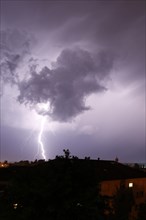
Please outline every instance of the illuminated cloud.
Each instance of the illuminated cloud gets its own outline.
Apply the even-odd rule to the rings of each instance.
[[[59,56],[58,55],[57,61],[52,64],[52,69],[45,67],[38,73],[34,70],[30,72],[31,76],[28,80],[22,81],[19,85],[20,94],[18,98],[19,102],[31,105],[41,103],[50,103],[50,111],[39,112],[43,114],[48,114],[53,120],[62,121],[68,121],[72,119],[79,114],[91,108],[85,104],[86,97],[93,93],[102,92],[106,90],[106,88],[103,82],[110,72],[113,66],[113,56],[107,53],[103,52],[99,52],[96,56],[84,50],[75,48],[77,49],[69,49],[63,50]]]
[[[24,31],[21,31],[17,29],[5,29],[0,31],[1,40],[0,43],[1,59],[0,63],[1,75],[1,79],[3,82],[4,83],[10,83],[11,85],[16,84],[18,83],[19,79],[19,74],[17,70],[17,67],[18,69],[19,65],[22,65],[24,58],[30,54],[30,47],[33,41],[32,40],[32,36],[31,36]]]
[[[61,154],[66,145],[73,154],[80,157],[89,155],[93,158],[101,157],[107,159],[113,159],[117,156],[124,161],[145,161],[145,78],[145,1],[12,1],[6,0],[1,2],[1,40],[0,44],[1,54],[1,73],[2,85],[4,88],[1,104],[1,120],[2,160],[17,160],[29,158],[33,160],[36,148],[35,136],[31,139],[30,144],[27,143],[25,147],[27,154],[20,154],[20,146],[25,140],[25,134],[29,135],[30,131],[33,127],[40,129],[40,121],[43,115],[50,120],[45,124],[48,126],[46,146],[46,155],[51,155],[52,151],[52,158],[57,154]],[[52,135],[49,129],[53,125],[55,125],[56,136]],[[26,103],[30,108],[26,107]]]

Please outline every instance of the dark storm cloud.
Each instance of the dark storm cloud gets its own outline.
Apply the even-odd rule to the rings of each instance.
[[[105,48],[111,51],[117,55],[117,72],[118,80],[125,84],[127,84],[144,80],[145,70],[145,1],[136,2],[138,1],[110,1],[108,4],[106,0],[106,3],[92,2],[89,5],[86,1],[83,9],[80,4],[76,6],[77,7],[75,13],[76,17],[71,18],[64,22],[60,28],[54,36],[54,39],[62,44],[69,45],[75,43],[79,45],[85,44],[90,50],[95,51],[101,48]],[[69,4],[62,7],[68,7],[68,10],[70,10]],[[75,9],[75,5],[74,5],[73,9]]]
[[[24,57],[30,53],[30,46],[32,39],[30,38],[33,38],[26,33],[26,32],[15,29],[8,29],[6,30],[1,30],[0,33],[1,39],[0,43],[1,57],[0,67],[1,71],[1,80],[5,83],[16,84],[18,80],[17,69],[17,68],[22,61],[23,61]]]
[[[126,74],[119,77],[119,80],[127,81],[131,81],[139,79],[143,79],[144,73],[145,43],[145,1],[91,1],[37,1],[12,1],[14,2],[7,1],[3,1],[2,4],[3,9],[2,12],[3,23],[12,26],[23,27],[30,31],[31,29],[39,35],[41,32],[41,36],[46,36],[45,40],[54,47],[57,45],[62,48],[71,47],[69,46],[77,42],[80,47],[83,42],[89,43],[91,48],[86,47],[86,49],[96,50],[100,48],[105,48],[116,53],[119,58],[118,68],[121,70],[126,67],[130,67],[130,70]],[[50,41],[50,33],[53,39],[54,40]]]
[[[31,71],[31,77],[26,81],[22,81],[19,85],[20,94],[18,98],[20,103],[32,104],[43,103],[49,102],[51,106],[51,110],[47,112],[44,112],[44,114],[49,114],[53,120],[64,121],[68,121],[83,112],[91,108],[85,105],[85,100],[88,95],[98,92],[102,92],[106,90],[105,86],[103,85],[103,81],[109,74],[113,66],[113,56],[110,54],[102,51],[95,55],[91,54],[87,51],[80,49],[69,49],[63,50],[59,56],[58,55],[57,61],[52,64],[52,70],[45,66],[38,74],[35,70]]]
[[[69,1],[25,0],[6,0],[1,2],[1,28],[6,32],[5,43],[1,44],[1,49],[3,57],[1,61],[1,70],[3,81],[16,84],[19,76],[26,79],[17,84],[20,94],[18,98],[19,102],[36,108],[35,104],[45,102],[50,102],[52,108],[47,112],[44,110],[36,109],[39,114],[47,114],[51,116],[52,120],[65,121],[70,121],[76,116],[86,111],[86,113],[73,122],[75,126],[74,130],[69,131],[69,127],[70,123],[65,125],[68,129],[63,129],[64,124],[54,123],[50,121],[48,123],[46,151],[50,158],[50,146],[53,152],[57,148],[61,155],[63,149],[59,146],[66,146],[74,155],[107,158],[113,159],[117,156],[124,161],[127,160],[144,161],[145,135],[145,128],[144,124],[145,118],[144,102],[145,98],[145,1],[126,0],[94,1],[87,0],[79,1]],[[17,157],[18,148],[24,140],[24,134],[20,132],[20,127],[26,127],[24,121],[28,121],[27,116],[31,114],[26,108],[19,113],[23,106],[16,102],[9,106],[10,100],[6,97],[17,96],[18,94],[14,87],[6,90],[3,96],[3,114],[4,124],[19,127],[16,132],[11,132],[16,129],[13,127],[11,131],[6,129],[3,135],[2,145],[9,157],[19,159],[20,153]],[[31,38],[28,33],[33,33],[38,40],[31,51],[32,54],[28,58],[25,50],[29,52],[29,48],[33,40]],[[35,150],[36,142],[32,144],[27,144],[27,157],[30,158],[31,149]],[[52,135],[52,143],[50,131],[51,123],[56,125],[55,132],[62,131],[55,136]],[[93,93],[104,92],[107,86],[108,90],[103,96],[92,96],[86,101],[86,97]],[[33,117],[33,110],[31,119],[29,116],[29,126],[38,123]],[[76,46],[85,50],[67,50],[65,48],[75,48]],[[88,111],[90,108],[87,103],[93,108],[93,111]],[[51,67],[50,62],[56,60]],[[22,33],[21,28],[27,31]],[[20,121],[19,125],[14,122]],[[114,70],[112,67],[114,60]],[[13,28],[18,31],[12,31]],[[62,54],[58,55],[62,50]],[[92,128],[88,130],[88,126]],[[11,113],[11,108],[14,108]]]

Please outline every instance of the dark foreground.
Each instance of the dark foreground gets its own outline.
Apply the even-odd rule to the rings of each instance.
[[[97,169],[97,161],[92,161],[87,158],[84,160],[80,160],[76,158],[68,159],[70,158],[57,158],[57,159],[45,162],[23,166],[13,166],[6,168],[0,170],[0,220],[62,220],[102,220],[106,219],[113,220],[129,220],[128,213],[131,207],[128,205],[129,209],[125,209],[127,197],[125,197],[125,203],[119,203],[120,199],[123,199],[120,194],[117,194],[117,207],[115,207],[115,213],[113,213],[107,201],[107,198],[100,196],[100,183],[104,176],[102,171],[102,167]],[[142,220],[146,219],[144,212],[146,206],[144,203],[139,209],[137,220]],[[132,197],[128,197],[132,205]]]

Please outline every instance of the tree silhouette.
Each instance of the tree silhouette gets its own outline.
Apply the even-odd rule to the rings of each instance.
[[[125,185],[123,181],[122,180],[120,188],[118,188],[113,200],[113,204],[114,214],[112,219],[115,220],[129,220],[129,215],[131,211],[132,207],[134,203],[134,201],[133,192],[131,188],[129,188],[125,187]]]
[[[64,154],[65,158],[65,159],[69,159],[70,157],[70,153],[69,149],[63,149]]]

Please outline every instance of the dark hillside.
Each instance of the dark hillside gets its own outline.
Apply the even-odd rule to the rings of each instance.
[[[104,209],[106,209],[106,199],[99,197],[99,185],[100,181],[110,179],[120,179],[136,177],[142,177],[146,176],[146,173],[142,172],[112,161],[89,160],[89,158],[82,160],[76,158],[72,159],[66,158],[59,158],[45,162],[29,164],[29,166],[11,166],[0,170],[0,211],[0,219],[5,220],[9,220],[13,219],[17,220],[30,220],[34,219],[43,220],[49,219],[50,220],[58,220],[62,219],[67,220],[89,219],[94,220],[106,219],[104,215]]]

